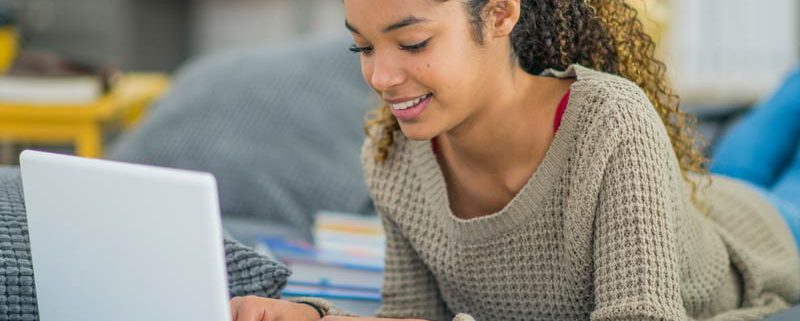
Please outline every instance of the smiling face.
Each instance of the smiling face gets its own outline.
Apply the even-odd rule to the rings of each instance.
[[[498,66],[512,66],[507,51],[495,50],[493,45],[479,45],[474,39],[473,29],[463,2],[459,0],[442,1],[430,0],[344,0],[346,15],[346,25],[353,35],[354,41],[353,51],[360,53],[361,67],[364,78],[373,90],[387,103],[398,120],[402,131],[408,138],[416,140],[429,140],[460,125],[480,112],[481,107],[491,103],[495,73]]]

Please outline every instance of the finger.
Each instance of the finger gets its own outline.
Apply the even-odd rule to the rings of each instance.
[[[239,306],[240,306],[243,299],[242,297],[234,297],[230,302],[230,307],[231,319],[232,321],[236,321],[237,319],[237,314]]]
[[[319,321],[424,321],[426,320],[408,319],[394,319],[374,318],[352,317],[346,317],[331,315],[327,315]]]
[[[272,319],[271,314],[266,316],[266,308],[259,304],[253,300],[244,300],[244,302],[239,306],[237,314],[237,319],[233,321],[269,321]]]

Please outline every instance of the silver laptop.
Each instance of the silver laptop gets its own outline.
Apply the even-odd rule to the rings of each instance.
[[[177,320],[218,321],[230,319],[223,241],[215,178],[210,174],[129,164],[24,150],[20,159],[39,315],[42,321],[87,321],[98,320],[139,321],[173,321]]]

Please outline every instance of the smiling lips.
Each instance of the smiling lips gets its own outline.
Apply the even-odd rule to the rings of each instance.
[[[427,106],[431,99],[432,94],[427,94],[416,98],[402,102],[390,104],[392,112],[398,120],[403,121],[411,121],[418,117],[424,110]]]

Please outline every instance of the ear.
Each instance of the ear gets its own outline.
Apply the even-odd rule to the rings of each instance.
[[[489,36],[497,38],[509,36],[519,20],[521,7],[520,0],[489,0],[489,2],[485,8],[484,12],[485,18],[485,23]]]

